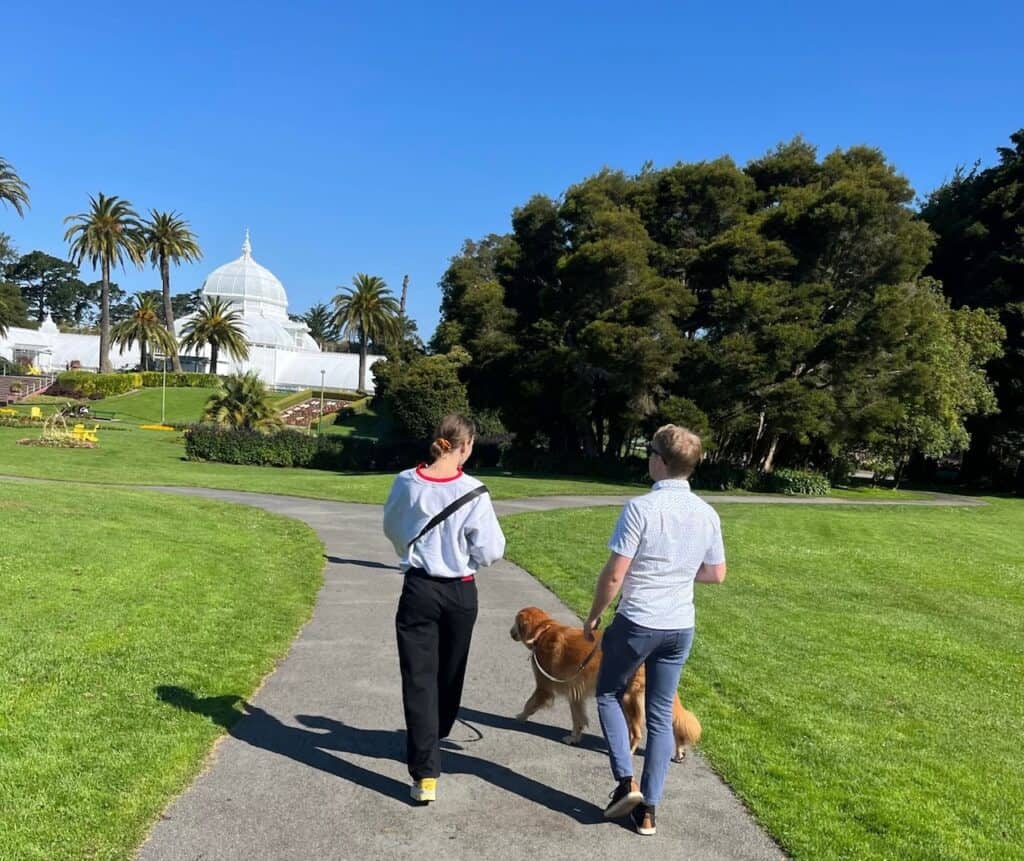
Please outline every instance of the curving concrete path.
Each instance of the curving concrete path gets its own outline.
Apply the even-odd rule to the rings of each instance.
[[[649,859],[776,859],[784,856],[710,767],[697,755],[671,768],[656,838],[642,839],[617,822],[605,822],[600,814],[612,783],[593,703],[590,707],[591,731],[580,748],[561,744],[570,717],[563,702],[522,724],[513,719],[533,687],[525,649],[507,634],[516,610],[530,604],[543,607],[565,622],[579,622],[544,586],[516,566],[502,561],[479,576],[480,612],[471,654],[462,714],[445,757],[438,802],[425,808],[408,802],[408,779],[403,761],[404,737],[393,621],[401,580],[391,549],[380,531],[381,507],[289,497],[188,488],[160,488],[166,492],[191,494],[257,506],[307,522],[317,531],[327,549],[325,579],[312,618],[293,643],[290,652],[244,708],[246,714],[214,748],[207,770],[167,809],[136,856],[142,861],[302,859],[503,859],[643,856]],[[170,677],[157,693],[172,707],[189,708],[219,722],[236,699],[231,690],[202,701]],[[587,504],[618,504],[618,498],[581,498],[496,502],[499,513]]]

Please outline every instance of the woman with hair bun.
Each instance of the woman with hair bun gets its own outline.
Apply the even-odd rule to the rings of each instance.
[[[470,420],[456,413],[445,417],[436,429],[430,450],[432,462],[401,473],[395,480],[384,508],[384,531],[398,555],[405,577],[396,615],[396,626],[407,737],[407,765],[413,781],[410,797],[419,802],[435,801],[440,767],[440,741],[450,733],[459,710],[471,638],[477,614],[476,572],[501,558],[506,543],[485,486],[461,469],[473,451],[475,428]]]

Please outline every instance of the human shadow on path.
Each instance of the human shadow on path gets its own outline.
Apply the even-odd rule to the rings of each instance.
[[[234,695],[198,698],[189,690],[174,686],[157,686],[157,698],[176,707],[204,715],[242,741],[318,769],[412,806],[408,784],[353,764],[330,753],[335,751],[405,763],[405,733],[401,730],[383,730],[358,728],[328,717],[301,715],[295,717],[306,729],[286,725],[269,713]],[[504,766],[445,747],[441,766],[446,774],[465,774],[477,777],[535,804],[563,814],[582,824],[603,822],[602,809],[587,801],[543,784]]]
[[[396,565],[387,564],[369,560],[365,560],[346,558],[325,554],[324,557],[328,562],[336,564],[347,565],[374,569],[389,570],[400,572],[401,568]]]

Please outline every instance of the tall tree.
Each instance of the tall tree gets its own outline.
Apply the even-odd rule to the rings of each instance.
[[[143,246],[152,264],[159,269],[162,287],[163,319],[167,332],[174,337],[174,315],[170,289],[170,264],[179,265],[183,262],[195,262],[202,258],[202,251],[188,223],[177,213],[151,210],[149,219],[143,222]],[[180,360],[176,352],[173,356],[174,371],[181,372]]]
[[[317,343],[321,350],[325,350],[327,345],[337,340],[339,335],[337,327],[334,323],[332,311],[324,303],[316,303],[304,314],[299,316],[299,320],[306,323],[310,331],[310,335]]]
[[[216,374],[219,354],[222,349],[235,360],[242,360],[249,357],[249,347],[245,335],[241,312],[219,297],[204,297],[202,304],[195,314],[183,327],[180,345],[185,350],[198,350],[208,345],[210,349],[210,373]]]
[[[971,423],[972,444],[964,465],[968,479],[995,481],[1000,487],[1015,487],[1024,493],[1024,279],[1024,128],[1011,135],[1011,146],[998,148],[999,162],[988,169],[958,170],[951,181],[934,192],[925,203],[921,214],[938,237],[933,259],[927,271],[941,281],[954,307],[987,308],[996,313],[1007,334],[1004,354],[990,362],[987,368],[994,382],[999,411]]]
[[[143,261],[142,224],[128,201],[100,193],[95,197],[90,196],[90,209],[86,212],[68,216],[64,221],[71,224],[65,234],[65,241],[70,242],[70,257],[78,265],[87,257],[94,270],[99,267],[101,271],[100,330],[99,361],[101,372],[110,372],[112,368],[109,355],[110,339],[110,270],[115,265],[124,266],[125,260],[141,266]]]
[[[0,200],[3,204],[12,206],[20,216],[24,216],[24,209],[29,206],[28,190],[29,186],[20,177],[9,162],[0,157]]]
[[[173,334],[167,331],[160,320],[158,300],[152,295],[136,294],[134,308],[130,316],[114,325],[111,332],[113,344],[119,347],[121,354],[138,342],[140,350],[140,366],[142,370],[148,369],[147,360],[150,350],[158,350],[166,355],[177,356],[177,343]]]
[[[400,320],[399,303],[391,294],[384,280],[378,276],[359,273],[353,277],[353,288],[342,289],[332,300],[335,311],[333,321],[343,338],[355,335],[359,342],[359,391],[365,391],[367,355],[370,340],[383,345],[391,343],[400,336]]]
[[[44,320],[48,311],[61,323],[72,317],[71,309],[81,294],[86,291],[86,287],[79,277],[79,267],[72,263],[37,250],[22,256],[7,268],[7,278],[18,285],[26,304],[33,312],[40,323]]]
[[[203,295],[201,287],[190,291],[176,294],[171,297],[172,309],[172,318],[177,319],[193,313],[198,310],[202,303]]]

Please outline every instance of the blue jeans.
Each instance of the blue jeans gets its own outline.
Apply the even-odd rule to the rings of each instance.
[[[675,749],[672,721],[672,710],[681,672],[690,651],[694,629],[668,630],[651,629],[638,625],[617,614],[602,640],[602,658],[597,687],[597,708],[603,733],[608,744],[613,775],[618,780],[633,776],[633,767],[628,728],[620,702],[633,675],[642,664],[646,666],[646,722],[647,732],[645,760],[641,788],[646,804],[653,806],[660,802],[668,766]]]

